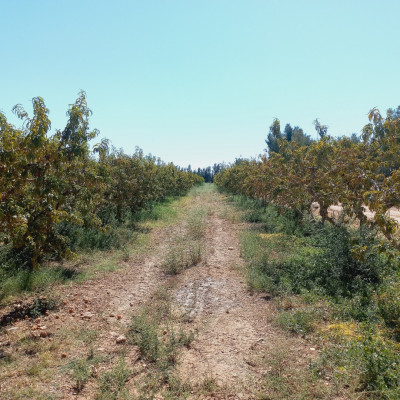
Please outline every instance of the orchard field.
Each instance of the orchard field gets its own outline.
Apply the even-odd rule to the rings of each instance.
[[[130,155],[114,149],[106,139],[93,146],[98,131],[89,129],[90,112],[84,91],[68,109],[68,122],[63,130],[51,131],[50,113],[41,97],[34,98],[32,117],[19,105],[13,110],[21,120],[21,128],[10,124],[0,112],[0,391],[2,399],[293,399],[398,399],[400,395],[400,240],[397,216],[400,205],[400,108],[388,110],[386,117],[373,108],[361,136],[331,138],[326,126],[315,120],[319,140],[311,140],[300,128],[287,125],[282,133],[279,120],[273,120],[267,140],[267,153],[256,159],[239,159],[231,165],[220,164],[194,172],[143,154],[140,148]]]

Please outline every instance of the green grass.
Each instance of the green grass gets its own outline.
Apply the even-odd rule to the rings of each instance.
[[[262,383],[263,389],[258,393],[257,400],[307,400],[312,399],[329,400],[335,398],[335,389],[331,386],[321,385],[317,376],[309,368],[296,365],[294,357],[286,349],[276,348],[265,362],[266,372]]]
[[[147,209],[137,212],[134,217],[134,220],[139,222],[154,221],[162,221],[165,223],[169,223],[174,221],[177,217],[179,213],[179,209],[175,205],[179,199],[170,197],[160,203],[156,203]]]
[[[69,362],[67,366],[66,366],[70,372],[71,377],[75,383],[74,388],[76,392],[81,392],[85,386],[89,379],[95,376],[94,369],[93,367],[103,361],[105,357],[101,356],[95,355],[93,349],[91,348],[87,356],[85,357],[75,359]]]
[[[125,384],[132,375],[132,371],[127,366],[124,358],[121,358],[113,369],[105,373],[100,377],[99,382],[99,387],[95,399],[98,400],[121,400],[130,398],[128,393],[125,388]]]
[[[288,365],[272,367],[283,373],[268,374],[265,382],[266,392],[260,395],[260,399],[284,399],[332,398],[339,393],[346,393],[345,398],[390,400],[400,398],[400,294],[399,259],[390,259],[379,253],[374,231],[368,229],[356,230],[349,226],[324,224],[309,217],[302,217],[291,212],[283,212],[272,206],[263,207],[262,203],[241,197],[234,197],[229,199],[239,210],[244,220],[250,224],[248,229],[241,234],[241,254],[247,265],[247,279],[250,290],[265,292],[273,297],[278,310],[276,322],[282,329],[292,334],[310,337],[325,349],[307,374],[302,376]],[[353,249],[358,246],[366,249],[361,258]],[[324,389],[322,379],[328,379],[329,383]]]
[[[298,310],[296,311],[284,311],[280,312],[276,320],[279,326],[285,330],[292,333],[304,335],[314,332],[316,327],[315,322],[317,318],[315,310]]]

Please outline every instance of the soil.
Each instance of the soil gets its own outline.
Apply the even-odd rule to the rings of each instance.
[[[84,341],[74,341],[68,337],[73,332],[96,332],[96,338],[92,345],[95,352],[107,357],[110,363],[102,363],[92,376],[99,376],[103,371],[107,370],[123,349],[128,364],[132,366],[142,362],[135,346],[123,340],[132,317],[145,304],[149,304],[155,290],[164,285],[170,289],[174,308],[183,315],[188,330],[198,332],[190,348],[181,350],[177,371],[182,380],[189,381],[195,388],[208,379],[214,381],[216,386],[212,394],[193,390],[190,399],[255,399],[268,372],[268,358],[273,356],[277,349],[285,349],[289,355],[290,361],[299,368],[306,368],[315,353],[315,346],[303,339],[286,334],[274,324],[275,309],[269,297],[264,294],[252,293],[247,288],[244,270],[244,263],[240,256],[239,240],[238,236],[244,225],[221,217],[227,205],[219,194],[212,197],[211,213],[207,218],[207,226],[204,239],[205,255],[199,264],[182,272],[176,279],[175,285],[167,286],[171,278],[162,271],[160,265],[170,244],[171,233],[175,230],[180,230],[181,226],[168,226],[154,229],[152,233],[152,248],[138,260],[123,262],[122,268],[110,273],[99,273],[96,278],[83,283],[55,287],[48,295],[59,297],[62,301],[58,310],[49,312],[37,319],[23,319],[6,326],[0,333],[0,359],[5,353],[14,358],[14,367],[1,376],[0,389],[1,399],[36,398],[40,396],[16,395],[34,383],[34,393],[45,393],[60,399],[95,399],[96,381],[92,378],[81,391],[77,391],[66,366],[67,362],[88,353],[88,347]],[[46,367],[46,379],[34,379],[26,373],[26,368],[39,362],[34,345],[30,353],[22,346],[26,338],[34,339],[39,347],[45,347],[52,357]],[[10,311],[11,305],[0,312],[0,317]],[[132,375],[129,384],[134,384],[136,378]]]
[[[175,295],[176,301],[187,317],[188,322],[200,332],[189,350],[183,353],[179,367],[180,374],[194,384],[199,384],[207,377],[214,379],[218,387],[222,389],[218,395],[218,389],[211,398],[226,398],[228,393],[231,399],[253,399],[258,388],[262,387],[262,382],[268,364],[265,359],[272,350],[282,347],[296,355],[293,362],[305,365],[313,356],[311,346],[306,342],[283,333],[273,324],[275,309],[268,295],[250,293],[247,288],[243,271],[243,261],[240,256],[240,251],[238,235],[242,226],[221,218],[221,208],[225,206],[218,198],[211,208],[216,211],[209,217],[206,235],[207,251],[207,261],[182,273]],[[198,398],[196,394],[192,398]]]

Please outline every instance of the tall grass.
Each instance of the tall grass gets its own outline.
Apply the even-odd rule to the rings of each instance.
[[[202,260],[203,246],[203,240],[206,228],[206,218],[210,211],[208,207],[201,205],[202,206],[197,206],[189,210],[183,225],[182,230],[172,236],[169,248],[163,261],[161,266],[167,274],[175,275],[192,266],[196,265]],[[200,192],[202,196],[207,195],[197,189],[198,190],[191,195],[198,195]]]

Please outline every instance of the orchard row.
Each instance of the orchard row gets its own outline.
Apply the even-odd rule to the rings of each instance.
[[[122,221],[127,213],[134,213],[170,196],[184,195],[193,185],[201,183],[204,179],[195,174],[181,170],[172,164],[166,164],[151,156],[146,156],[138,149],[132,156],[111,149],[106,139],[92,149],[88,143],[97,136],[98,131],[89,129],[89,119],[91,112],[87,105],[85,92],[81,92],[75,103],[69,106],[67,127],[49,135],[51,124],[48,110],[42,98],[38,97],[33,99],[33,116],[29,117],[26,111],[18,104],[13,110],[22,121],[22,128],[17,128],[9,123],[3,113],[0,114],[0,246],[8,246],[18,251],[28,251],[31,266],[37,266],[44,257],[63,257],[70,253],[69,241],[60,228],[61,223],[101,230],[107,229],[107,221],[112,213],[114,219]]]
[[[375,108],[369,114],[369,123],[363,128],[361,137],[357,140],[345,137],[336,139],[322,134],[320,140],[304,145],[275,134],[274,151],[258,160],[238,160],[235,164],[216,175],[214,180],[217,185],[234,194],[242,194],[252,198],[262,199],[268,204],[274,204],[282,210],[291,210],[300,216],[311,213],[311,203],[319,202],[322,222],[341,223],[332,219],[328,213],[328,207],[335,204],[341,204],[343,208],[341,221],[356,220],[361,228],[368,224],[380,232],[388,239],[382,242],[382,246],[388,246],[388,242],[395,248],[400,249],[399,230],[398,224],[388,216],[390,208],[400,206],[400,107],[396,110],[389,109],[385,118]],[[374,217],[368,221],[363,211],[366,205],[374,213]],[[272,132],[276,131],[277,119],[271,127]],[[363,248],[353,249],[362,256]]]

